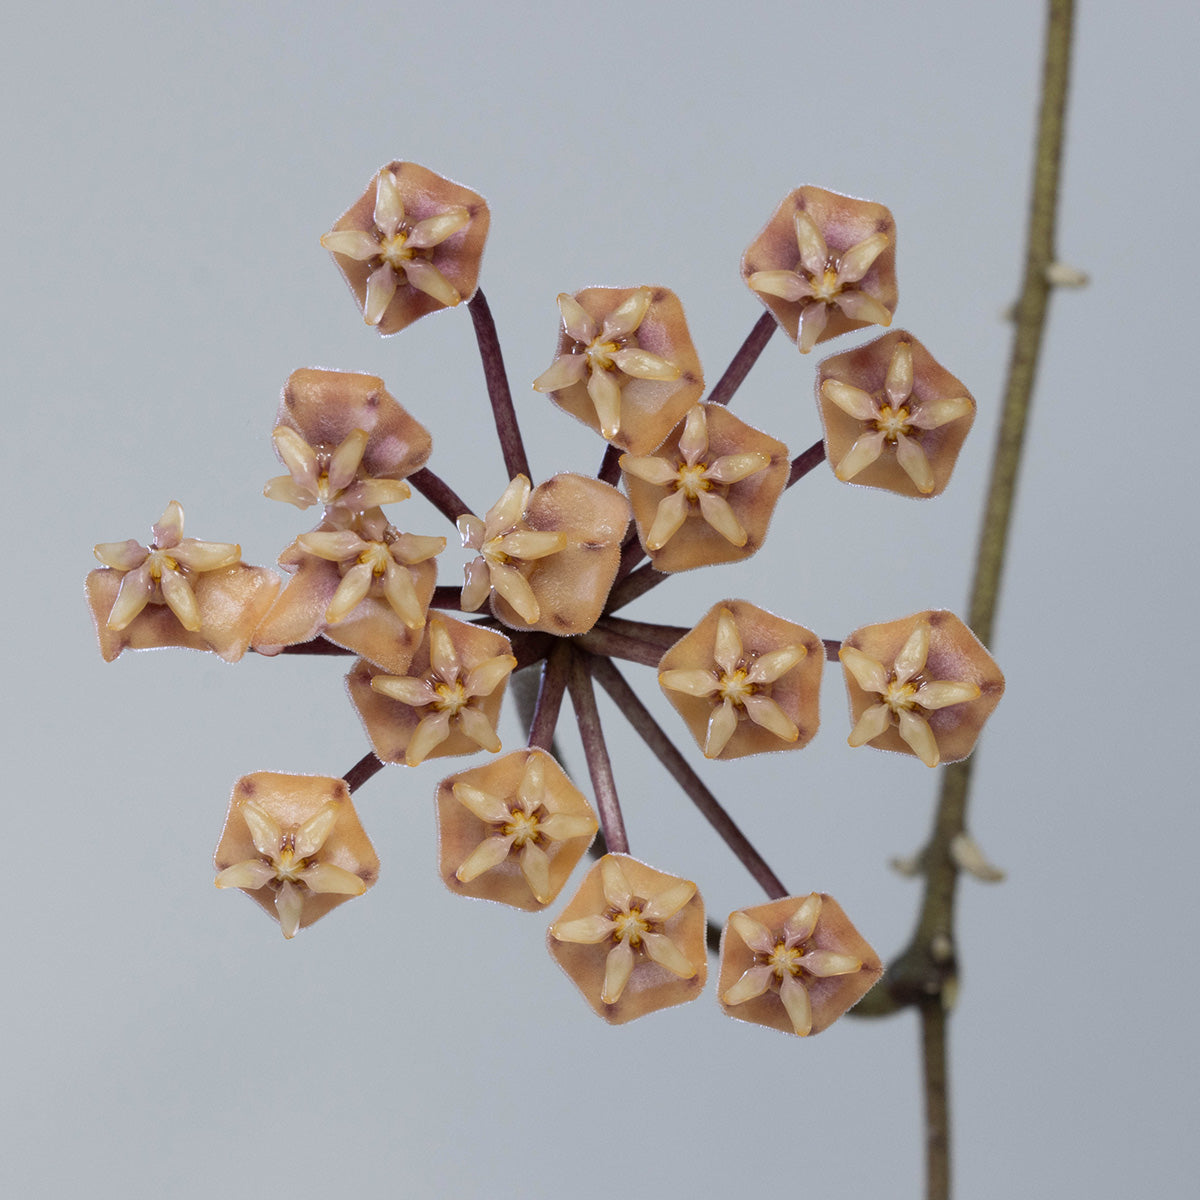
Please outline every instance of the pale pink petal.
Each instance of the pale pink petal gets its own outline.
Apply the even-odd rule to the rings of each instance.
[[[887,308],[879,301],[866,293],[852,289],[839,292],[831,301],[850,319],[885,326],[890,325],[892,317]]]
[[[363,895],[366,890],[366,884],[359,876],[348,870],[330,863],[317,863],[306,868],[301,872],[299,877],[312,892],[320,894]]]
[[[539,559],[566,549],[568,540],[565,532],[519,530],[497,539],[494,549],[510,558],[531,561]]]
[[[434,265],[421,257],[403,261],[402,268],[409,284],[447,307],[453,307],[460,303],[461,295],[453,285]]]
[[[632,377],[651,380],[671,381],[679,378],[682,372],[680,368],[670,361],[640,348],[630,347],[617,350],[611,357],[616,366],[623,372]]]
[[[96,558],[105,566],[118,571],[127,572],[134,570],[144,562],[149,551],[131,538],[124,541],[96,544],[93,551]]]
[[[764,695],[749,695],[744,698],[743,703],[749,717],[753,722],[786,742],[795,742],[799,736],[799,729],[786,715],[775,701]]]
[[[840,283],[855,283],[862,279],[879,256],[890,245],[890,237],[886,234],[881,232],[872,235],[843,252],[839,257],[837,275]]]
[[[712,694],[720,685],[712,672],[701,669],[672,669],[660,673],[659,682],[662,687],[696,697],[702,697]]]
[[[714,661],[725,675],[731,675],[738,667],[743,654],[743,644],[732,611],[727,608],[720,608],[714,639]]]
[[[277,452],[295,482],[307,491],[315,494],[317,488],[319,469],[315,450],[301,435],[290,427],[281,425],[273,431],[272,438]]]
[[[888,679],[888,672],[882,664],[854,647],[844,646],[839,650],[839,658],[848,671],[863,690],[883,694],[886,690]]]
[[[368,325],[378,325],[382,319],[396,292],[399,280],[393,268],[385,263],[373,272],[368,279],[364,307],[364,319]]]
[[[456,870],[456,877],[460,882],[469,883],[485,872],[492,869],[507,859],[511,850],[513,840],[512,836],[495,836],[485,838]]]
[[[350,432],[337,447],[330,458],[327,472],[329,488],[339,493],[353,481],[361,463],[369,438],[368,433],[360,428]]]
[[[644,287],[638,289],[621,303],[604,321],[603,330],[604,340],[618,340],[634,333],[640,325],[652,301],[652,290]]]
[[[828,308],[825,302],[815,300],[804,305],[801,312],[799,333],[797,345],[800,352],[807,353],[815,346],[826,326],[828,319]]]
[[[706,478],[721,484],[730,484],[738,482],[766,468],[770,463],[770,456],[764,453],[748,452],[721,456],[712,463],[706,473]]]
[[[593,364],[587,383],[587,392],[593,404],[601,429],[602,437],[609,438],[615,437],[620,427],[620,411],[621,389],[613,373]]]
[[[784,923],[783,930],[786,945],[793,947],[809,939],[813,934],[821,911],[822,901],[819,893],[811,893],[802,901],[800,905]]]
[[[662,548],[679,529],[683,524],[688,514],[688,503],[686,495],[681,491],[676,491],[661,500],[657,507],[654,520],[646,536],[647,550],[656,551]]]
[[[427,680],[410,677],[378,675],[371,678],[371,686],[374,691],[411,707],[420,708],[430,705],[437,699],[437,694]]]
[[[262,494],[267,498],[292,504],[301,509],[309,508],[318,500],[314,491],[297,483],[290,475],[274,477],[267,481]]]
[[[932,399],[917,405],[910,419],[910,424],[917,428],[925,430],[938,428],[952,421],[968,415],[974,411],[973,401],[966,397]]]
[[[893,667],[897,683],[904,684],[924,667],[927,659],[931,630],[928,622],[922,622],[909,636],[896,657]]]
[[[446,537],[439,536],[404,533],[397,536],[391,543],[389,549],[394,560],[405,565],[414,565],[435,557],[446,548]]]
[[[768,990],[774,970],[768,965],[757,965],[749,968],[742,975],[724,994],[721,998],[726,1005],[735,1006],[762,995]]]
[[[499,595],[503,597],[524,621],[532,624],[538,620],[540,613],[540,607],[530,585],[518,569],[504,565],[491,565],[490,570],[491,585]]]
[[[383,579],[383,592],[391,608],[410,630],[420,630],[425,624],[425,615],[416,592],[410,572],[407,568],[393,562],[386,567]]]
[[[512,814],[511,810],[505,800],[465,782],[458,782],[452,785],[452,792],[455,798],[474,815],[486,823],[498,824],[507,822]]]
[[[851,748],[863,745],[877,737],[888,729],[891,723],[891,711],[886,704],[876,704],[865,710],[854,727],[847,740]]]
[[[470,213],[465,207],[455,206],[443,212],[419,221],[413,227],[405,245],[415,249],[426,249],[438,245],[465,227],[470,222]]]
[[[740,910],[730,914],[729,926],[753,952],[760,954],[769,954],[774,950],[777,939],[765,925]]]
[[[718,757],[725,748],[736,729],[738,721],[735,708],[731,700],[726,698],[720,707],[714,708],[707,725],[705,744],[703,750],[705,757],[712,759]]]
[[[301,534],[297,539],[298,546],[309,554],[331,562],[339,563],[357,557],[367,548],[367,543],[356,533],[350,530],[341,531],[317,531]]]
[[[304,901],[299,888],[290,881],[284,881],[275,895],[275,905],[281,928],[284,937],[290,939],[294,937],[299,927]]]
[[[748,533],[738,520],[727,500],[712,492],[705,491],[699,494],[698,499],[701,514],[705,522],[734,546],[743,547],[748,539]]]
[[[835,475],[839,480],[848,481],[852,479],[864,469],[879,458],[882,451],[886,436],[881,430],[864,434],[858,438],[835,468]]]
[[[459,710],[455,718],[460,731],[468,738],[484,749],[492,753],[497,753],[503,747],[492,724],[483,712],[473,707],[469,706]]]
[[[678,469],[665,459],[651,456],[634,456],[626,454],[621,456],[619,463],[621,469],[628,474],[657,486],[666,486],[677,478]]]
[[[969,682],[945,681],[931,681],[921,686],[915,696],[916,702],[926,710],[933,711],[957,704],[971,701],[977,699],[981,693],[979,686]]]
[[[235,864],[219,872],[215,880],[215,885],[219,888],[241,888],[249,890],[256,890],[264,886],[275,877],[275,867],[259,859],[252,859]]]
[[[679,880],[649,898],[642,910],[643,916],[648,920],[658,922],[669,920],[684,908],[696,894],[697,888],[693,882],[686,880]]]
[[[814,277],[821,276],[827,266],[829,255],[826,241],[820,230],[809,215],[801,210],[794,213],[794,227],[802,264],[805,270]]]
[[[543,850],[532,842],[527,842],[520,852],[520,867],[527,883],[536,900],[540,903],[548,903],[552,897],[552,889],[550,881],[549,858]]]
[[[680,437],[678,445],[679,450],[689,465],[694,465],[707,451],[708,445],[706,408],[698,403],[688,411],[685,418],[684,429]]]
[[[619,911],[627,912],[632,899],[632,892],[626,876],[619,860],[611,855],[606,855],[600,862],[602,889],[607,903]]]
[[[329,836],[337,822],[339,815],[339,807],[336,803],[328,802],[320,810],[297,830],[294,839],[294,853],[296,858],[309,858],[320,850]]]
[[[486,526],[484,522],[472,514],[463,514],[458,517],[456,525],[459,532],[462,544],[466,548],[481,549],[486,539]]]
[[[182,573],[164,568],[160,581],[163,598],[183,627],[190,632],[197,632],[201,627],[201,617],[195,595]]]
[[[405,756],[406,765],[417,766],[439,745],[449,737],[450,727],[450,718],[446,712],[435,712],[427,715],[419,723],[408,745]]]
[[[371,478],[352,483],[337,498],[337,505],[360,513],[372,508],[401,501],[411,496],[411,489],[404,481],[380,478]]]
[[[240,807],[240,813],[247,827],[254,845],[259,854],[275,860],[279,853],[282,840],[282,831],[277,822],[258,805],[250,800],[245,800]]]
[[[646,955],[655,962],[678,977],[686,979],[691,978],[696,974],[696,970],[679,947],[666,934],[646,932],[642,937],[642,942]]]
[[[191,538],[186,538],[171,551],[171,557],[188,569],[198,572],[216,570],[233,565],[241,559],[241,546],[236,544],[209,542]]]
[[[405,215],[404,206],[395,177],[391,171],[382,170],[377,180],[373,219],[376,226],[385,237],[390,238],[395,236]]]
[[[320,238],[321,245],[330,252],[358,261],[366,261],[380,254],[381,248],[377,240],[367,231],[348,229],[328,232]]]
[[[172,500],[168,505],[161,517],[152,527],[152,531],[155,543],[158,548],[169,548],[177,545],[182,538],[184,525],[184,512],[179,502]]]
[[[465,582],[461,593],[460,604],[463,611],[472,612],[477,611],[490,595],[491,587],[490,571],[485,560],[480,556],[464,567]]]
[[[468,672],[463,682],[464,692],[469,697],[481,697],[491,695],[508,677],[517,664],[513,655],[498,655],[482,661]]]
[[[452,639],[444,622],[436,619],[430,623],[429,638],[429,652],[432,669],[443,682],[450,683],[456,681],[461,671],[461,663]]]
[[[932,467],[923,449],[917,440],[899,433],[896,440],[897,461],[916,486],[920,492],[927,494],[933,490],[935,483]]]
[[[556,940],[579,944],[598,944],[611,936],[615,927],[612,921],[599,914],[566,922],[560,922],[552,926],[549,932]]]
[[[564,354],[555,359],[551,366],[534,380],[532,385],[533,389],[541,393],[552,392],[573,385],[585,377],[588,359],[584,354]]]
[[[834,977],[853,973],[861,969],[862,961],[849,955],[821,950],[813,950],[803,955],[799,961],[803,970],[819,978]]]
[[[485,515],[485,524],[488,537],[493,537],[512,528],[523,517],[531,490],[530,480],[525,475],[517,475],[509,483],[499,499]]]
[[[872,421],[879,417],[879,408],[872,396],[862,389],[835,379],[826,379],[820,387],[822,397],[835,405],[850,416],[860,421]]]
[[[885,389],[892,408],[900,408],[911,394],[913,385],[913,370],[911,344],[902,341],[897,343],[890,360],[886,376]]]
[[[925,719],[910,711],[902,710],[898,715],[900,736],[927,767],[936,767],[940,761],[940,752],[933,732],[929,724]]]
[[[589,816],[556,813],[539,822],[538,831],[548,839],[554,841],[563,841],[576,838],[586,837],[590,839],[596,833],[597,825],[595,819]]]
[[[368,594],[374,577],[372,568],[369,564],[359,563],[349,569],[338,586],[325,612],[325,620],[330,624],[336,624],[348,616]]]
[[[806,657],[808,649],[803,645],[791,645],[760,655],[751,665],[746,676],[750,683],[758,684],[775,682]]]
[[[531,752],[526,759],[517,793],[519,801],[527,813],[534,811],[542,801],[545,784],[544,759],[541,753]]]
[[[747,283],[750,288],[760,293],[781,298],[788,302],[795,302],[810,298],[813,290],[811,282],[793,271],[787,270],[765,270],[752,273],[747,278]]]
[[[627,941],[622,940],[610,951],[607,957],[604,983],[601,994],[602,1003],[615,1004],[620,998],[632,972],[634,964],[634,954]]]
[[[578,302],[570,295],[563,293],[557,299],[565,331],[573,340],[587,344],[596,338],[598,329],[595,323]]]
[[[796,1034],[803,1037],[811,1033],[812,1021],[812,1011],[808,992],[800,981],[789,975],[783,979],[780,989],[780,997]]]
[[[144,564],[127,573],[122,580],[119,592],[111,610],[106,624],[108,629],[118,631],[125,629],[146,606],[154,592],[154,582],[148,566]]]

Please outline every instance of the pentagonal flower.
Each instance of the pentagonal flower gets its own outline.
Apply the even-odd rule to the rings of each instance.
[[[132,539],[95,545],[94,552],[105,568],[90,572],[85,584],[103,658],[111,662],[126,646],[137,649],[172,646],[211,650],[228,661],[238,661],[248,648],[253,632],[274,599],[280,583],[274,572],[241,563],[239,545],[201,541],[183,537],[184,510],[173,500],[153,527],[151,544],[146,548]]]
[[[785,485],[790,468],[785,444],[746,424],[721,405],[694,405],[665,442],[651,455],[623,455],[619,462],[632,505],[639,538],[657,570],[669,572],[748,558],[761,546],[775,505]]]
[[[731,913],[722,935],[718,997],[724,1011],[730,1016],[802,1036],[820,1032],[861,999],[883,972],[879,957],[857,931],[835,900],[822,892],[803,896],[793,896]]]
[[[789,194],[742,258],[743,278],[803,353],[819,342],[870,324],[889,325],[898,299],[895,272],[895,223],[889,210],[881,205],[806,185]]]
[[[695,999],[707,976],[706,931],[702,901],[694,883],[657,871],[624,854],[607,854],[589,871],[578,891],[548,932],[548,948],[593,1008],[608,1023],[620,1024],[653,1011]]]
[[[414,163],[396,161],[381,168],[358,201],[339,218],[332,230],[321,238],[322,245],[330,251],[364,313],[365,320],[384,334],[396,333],[425,314],[469,300],[475,292],[491,214],[482,196]]]
[[[221,839],[215,852],[216,887],[242,889],[278,920],[286,939],[351,897],[363,894],[376,880],[380,864],[355,812],[346,783],[341,779],[260,772],[240,778],[234,789]]]
[[[812,632],[743,601],[729,600],[715,606],[688,634],[668,650],[659,663],[659,683],[684,720],[707,758],[731,759],[762,752],[803,748],[817,732],[819,691],[824,659],[823,642]]]
[[[292,373],[284,387],[273,434],[274,448],[290,474],[269,480],[264,490],[266,497],[291,503],[303,509],[317,503],[356,513],[410,496],[409,486],[400,481],[425,465],[433,448],[429,432],[405,411],[386,390],[380,378],[362,374],[301,368]]]
[[[621,545],[630,517],[629,503],[614,487],[597,480],[564,472],[533,488],[523,474],[514,478],[483,520],[466,513],[457,520],[464,546],[481,552],[466,568],[461,604],[464,611],[476,611],[490,595],[493,614],[506,625],[519,629],[540,629],[564,637],[588,631],[599,618],[619,565]]]
[[[988,652],[960,618],[945,610],[930,610],[888,623],[863,627],[846,638],[838,655],[843,665],[854,727],[848,740],[855,747],[868,743],[878,748],[914,755],[930,767],[964,758],[971,752],[984,724],[1004,692],[1004,677]]]
[[[482,748],[494,753],[502,747],[494,729],[508,677],[516,665],[508,639],[499,633],[439,615],[430,619],[423,639],[405,676],[381,674],[361,659],[347,677],[350,694],[379,758],[388,762],[403,761],[413,767],[428,758],[476,753]]]
[[[437,795],[440,873],[448,888],[461,894],[493,900],[527,910],[539,910],[554,900],[598,831],[594,810],[551,755],[537,748],[515,751],[485,765],[450,776],[439,784]]]
[[[563,322],[554,362],[533,384],[535,390],[549,394],[557,405],[602,434],[608,441],[634,454],[645,454],[657,447],[704,391],[702,372],[678,297],[666,288],[586,288],[573,297],[564,293],[557,298]]]
[[[974,419],[975,403],[960,381],[937,363],[922,344],[908,332],[896,330],[859,349],[824,360],[818,367],[817,396],[825,431],[825,455],[839,479],[920,497],[940,494],[948,484],[958,453]]]

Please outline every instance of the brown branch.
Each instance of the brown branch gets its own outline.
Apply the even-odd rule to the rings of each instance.
[[[427,468],[423,468],[407,477],[407,482],[454,524],[460,515],[473,513],[470,507],[438,476]]]
[[[777,323],[773,315],[768,311],[761,315],[717,383],[706,398],[707,403],[727,405],[748,374],[777,328]]]
[[[543,668],[535,705],[528,729],[528,746],[550,752],[571,665],[571,648],[567,642],[560,639],[546,660]]]
[[[568,685],[593,786],[598,813],[608,849],[613,852],[629,854],[629,846],[614,779],[596,704],[590,673],[592,660],[589,655],[573,652]]]
[[[343,777],[350,791],[353,792],[387,765],[372,752],[368,752],[365,756],[356,763]]]
[[[528,461],[516,416],[497,332],[489,306],[482,290],[477,290],[468,305],[472,319],[499,441],[509,480],[521,473],[531,479]]]
[[[799,480],[809,473],[824,460],[825,456],[823,440],[819,440],[792,460],[788,479],[784,488],[789,488]]]

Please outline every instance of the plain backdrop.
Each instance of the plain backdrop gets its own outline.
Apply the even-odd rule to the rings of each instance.
[[[808,3],[143,4],[118,2],[14,9],[0,47],[4,181],[0,194],[6,505],[4,884],[0,1183],[9,1197],[548,1197],[919,1194],[923,1148],[915,1018],[842,1022],[807,1043],[726,1019],[711,995],[616,1030],[599,1022],[544,951],[545,918],[451,897],[436,877],[432,793],[441,776],[474,760],[388,768],[356,797],[384,866],[378,887],[288,943],[245,897],[213,890],[211,856],[235,779],[255,769],[342,775],[367,746],[342,684],[346,660],[248,659],[235,668],[198,653],[158,651],[101,663],[81,593],[94,542],[146,537],[169,499],[182,501],[193,536],[241,542],[247,561],[268,564],[313,516],[260,498],[277,465],[269,437],[281,383],[298,365],[375,372],[434,435],[433,465],[481,512],[505,485],[466,311],[435,314],[390,340],[367,329],[318,239],[385,161],[411,158],[483,192],[493,212],[481,283],[495,312],[536,476],[596,469],[600,440],[527,388],[553,357],[558,291],[655,283],[677,291],[711,382],[761,312],[737,274],[740,254],[788,190],[808,182],[886,202],[897,216],[898,316],[976,395],[980,414],[945,497],[922,503],[839,484],[824,467],[787,494],[757,558],[668,582],[629,614],[690,625],[722,597],[744,597],[830,637],[931,606],[964,611],[1023,253],[1043,5]],[[1196,280],[1194,11],[1186,3],[1081,3],[1058,241],[1061,256],[1093,281],[1053,300],[993,650],[1009,683],[979,751],[969,824],[1008,882],[961,889],[962,992],[952,1027],[955,1171],[963,1197],[1183,1195],[1196,1159],[1195,411],[1190,325]],[[804,752],[700,768],[792,889],[831,891],[886,959],[907,941],[920,889],[885,865],[924,841],[938,778],[914,760],[847,747],[843,686],[827,671],[821,734]],[[763,900],[756,886],[602,700],[634,855],[698,882],[712,915]],[[809,359],[777,335],[737,399],[737,412],[801,450],[819,435]],[[417,498],[402,518],[416,532],[454,532]],[[669,723],[649,669],[627,674]],[[450,547],[441,580],[458,580],[462,553]]]

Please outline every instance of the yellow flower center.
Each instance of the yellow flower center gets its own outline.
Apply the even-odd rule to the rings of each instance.
[[[503,836],[513,838],[513,846],[522,847],[528,842],[536,842],[540,836],[539,829],[539,822],[536,813],[531,814],[519,809],[513,811],[508,822],[503,827]]]
[[[619,349],[618,343],[610,340],[603,340],[603,335],[598,335],[587,347],[585,352],[591,368],[607,370],[612,368],[614,364],[611,356]]]
[[[894,713],[910,710],[917,707],[915,699],[918,687],[911,681],[899,685],[894,678],[889,681],[885,690],[882,695],[883,701]]]
[[[813,299],[828,302],[842,291],[838,276],[838,271],[833,267],[827,265],[821,276],[813,279]]]
[[[643,935],[650,931],[650,923],[643,917],[639,908],[632,905],[628,912],[618,912],[611,918],[614,924],[613,938],[617,941],[628,941],[631,947],[635,948],[640,945]]]
[[[801,948],[797,946],[789,947],[785,941],[779,941],[767,958],[767,963],[773,970],[777,978],[781,980],[787,976],[797,976],[801,970],[800,961],[803,952]]]
[[[284,839],[280,850],[273,863],[277,881],[299,882],[300,875],[307,865],[304,859],[295,857],[294,842],[292,835],[287,835]]]
[[[383,543],[373,542],[368,544],[366,549],[359,555],[358,563],[371,566],[374,577],[381,577],[386,573],[387,567],[391,560],[387,547]]]
[[[386,263],[395,269],[400,270],[404,262],[412,260],[415,256],[415,250],[406,246],[409,235],[408,231],[400,230],[393,237],[384,239],[381,245],[381,256]]]
[[[674,485],[677,491],[682,491],[689,500],[696,501],[702,492],[706,492],[712,490],[712,483],[705,477],[709,466],[705,463],[700,463],[693,465],[681,465],[677,473],[677,478]]]
[[[895,442],[899,434],[908,434],[912,431],[909,423],[911,415],[907,407],[903,407],[893,410],[890,405],[884,404],[880,409],[878,417],[875,422],[877,430],[884,433],[890,442]]]
[[[433,686],[438,698],[434,701],[434,707],[453,716],[457,714],[468,705],[469,699],[461,683],[456,681],[452,683],[439,683]]]
[[[151,549],[147,560],[151,577],[155,582],[160,582],[164,571],[179,571],[178,563],[167,551],[158,549]]]
[[[717,693],[722,700],[728,699],[736,705],[741,706],[747,696],[755,694],[756,686],[748,680],[748,673],[743,669],[739,668],[731,674],[722,674],[718,682]]]

